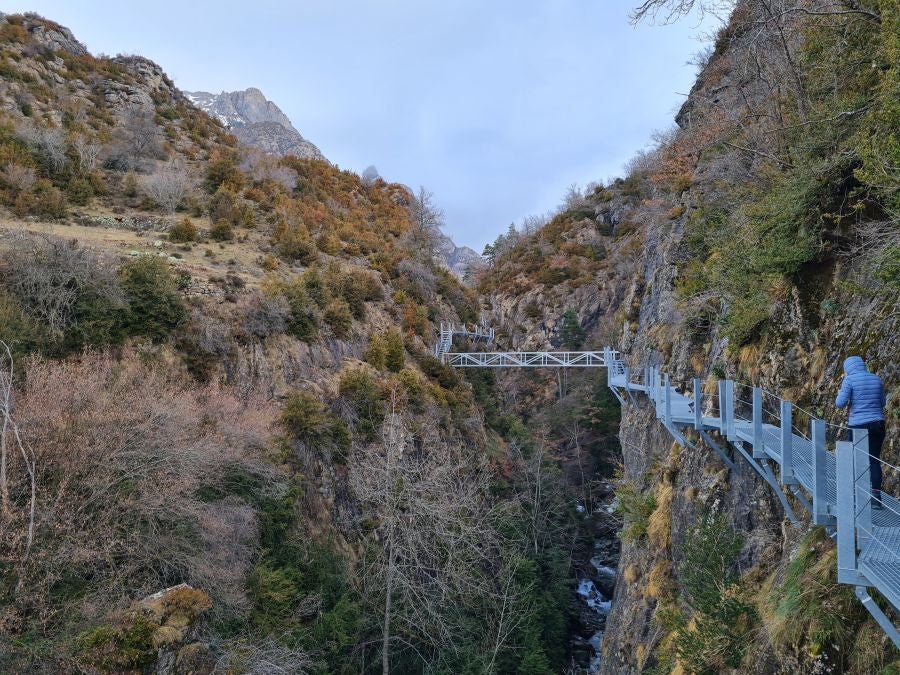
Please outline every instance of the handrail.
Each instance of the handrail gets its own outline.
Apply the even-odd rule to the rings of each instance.
[[[633,380],[626,384],[621,378],[610,378],[610,386],[644,391],[656,407],[656,415],[677,441],[683,441],[678,427],[697,428],[706,439],[705,429],[719,431],[762,476],[772,475],[767,463],[771,461],[780,466],[780,482],[766,481],[777,491],[786,511],[789,503],[781,486],[799,487],[808,492],[812,500],[798,499],[811,513],[813,522],[835,528],[838,545],[838,582],[857,586],[857,596],[896,646],[900,647],[900,633],[866,592],[865,588],[874,588],[900,612],[900,501],[885,493],[874,494],[869,475],[870,465],[900,473],[900,468],[869,453],[868,432],[853,429],[853,443],[839,439],[846,426],[828,423],[789,401],[751,385],[722,380],[718,389],[719,418],[704,418],[695,410],[716,402],[716,395],[698,395],[698,381],[694,381],[693,392],[683,394],[669,384],[668,376],[658,367],[645,369],[646,386],[638,388]],[[780,401],[779,412],[766,410],[765,399]],[[674,404],[684,412],[673,416],[670,410]],[[746,444],[753,446],[752,456],[742,447]],[[612,363],[609,370],[618,372],[623,369]],[[808,432],[803,431],[804,422],[808,422]],[[749,401],[743,392],[753,393]]]

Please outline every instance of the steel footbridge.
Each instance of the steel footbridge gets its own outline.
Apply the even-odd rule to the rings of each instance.
[[[450,352],[455,334],[490,343],[494,331],[481,326],[478,333],[443,326],[435,354],[447,365],[458,368],[606,368],[608,386],[623,406],[636,404],[638,397],[645,397],[653,407],[655,415],[678,444],[695,449],[697,438],[702,439],[732,471],[740,473],[747,466],[772,488],[793,526],[802,526],[794,510],[799,506],[807,511],[812,524],[825,526],[837,543],[837,582],[854,586],[856,596],[899,649],[900,632],[868,592],[873,588],[900,614],[900,501],[883,490],[878,501],[871,491],[868,433],[864,430],[850,430],[830,424],[788,401],[761,389],[723,378],[705,391],[700,379],[676,385],[660,367],[629,368],[619,352],[608,348],[597,351]],[[897,485],[900,469],[879,458],[888,485]]]

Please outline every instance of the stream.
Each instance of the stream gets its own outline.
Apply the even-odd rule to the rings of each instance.
[[[619,554],[619,542],[616,536],[616,525],[609,516],[612,507],[606,505],[597,507],[591,515],[595,522],[596,534],[588,565],[582,565],[578,574],[578,584],[576,590],[579,606],[579,632],[573,638],[573,652],[576,662],[587,674],[594,675],[599,672],[603,634],[611,607],[611,600],[615,587]]]

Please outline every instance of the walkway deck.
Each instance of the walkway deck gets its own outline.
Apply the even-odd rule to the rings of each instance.
[[[732,469],[739,470],[740,459],[749,464],[776,493],[790,521],[799,524],[793,510],[798,503],[810,511],[812,522],[826,526],[838,542],[838,582],[856,586],[856,595],[899,649],[900,633],[866,591],[873,587],[900,613],[900,501],[882,491],[881,509],[872,509],[867,432],[854,429],[852,440],[836,440],[843,431],[771,394],[727,380],[721,380],[714,395],[704,395],[700,380],[693,380],[692,390],[679,391],[658,368],[645,368],[634,374],[615,351],[607,348],[600,352],[502,352],[448,353],[449,346],[439,356],[452,367],[607,367],[608,386],[624,406],[638,395],[646,396],[654,405],[657,417],[677,442],[692,447],[690,429],[700,435]],[[736,387],[749,395],[750,401],[736,396]],[[725,442],[717,442],[708,432],[716,432]],[[881,462],[887,470],[900,471],[897,467]]]

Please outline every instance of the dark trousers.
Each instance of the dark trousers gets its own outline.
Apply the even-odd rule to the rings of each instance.
[[[858,425],[852,425],[850,429],[864,429],[868,431],[869,447],[869,456],[870,477],[873,493],[880,492],[882,484],[882,466],[880,460],[881,452],[886,433],[884,421],[876,421]]]

